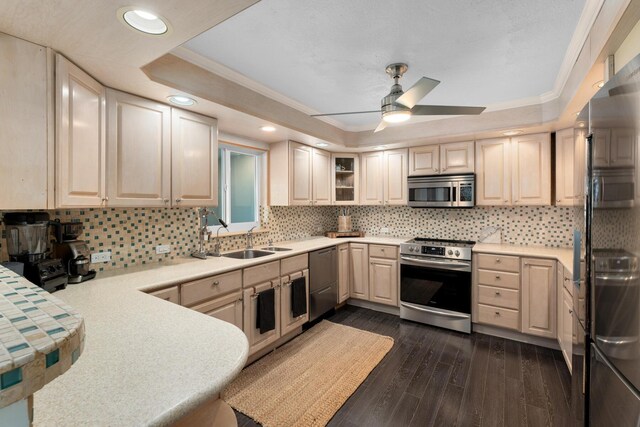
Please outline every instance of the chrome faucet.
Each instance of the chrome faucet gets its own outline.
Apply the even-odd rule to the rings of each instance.
[[[192,253],[191,256],[201,259],[206,259],[207,254],[204,248],[204,241],[209,237],[211,233],[208,229],[208,214],[211,212],[206,208],[202,208],[199,212],[201,220],[201,224],[199,228],[199,241],[198,250]]]
[[[254,226],[250,228],[246,235],[246,242],[247,242],[246,246],[246,250],[254,249],[253,248],[253,233],[252,235],[253,230],[258,226]]]
[[[221,247],[219,237],[219,233],[222,228],[224,228],[228,231],[229,231],[227,226],[225,222],[221,219],[219,219],[219,221],[222,226],[217,229],[216,234],[216,241],[215,243],[213,252],[208,255],[210,255],[215,257],[219,257],[221,256],[221,252],[220,251]]]

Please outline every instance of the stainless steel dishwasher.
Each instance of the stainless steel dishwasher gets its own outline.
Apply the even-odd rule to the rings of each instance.
[[[311,252],[309,256],[309,289],[310,295],[309,299],[310,311],[310,321],[315,320],[323,314],[335,307],[337,300],[337,255],[336,246],[331,247]]]

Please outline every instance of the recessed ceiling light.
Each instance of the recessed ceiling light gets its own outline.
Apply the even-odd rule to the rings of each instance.
[[[605,83],[604,82],[603,80],[597,82],[593,85],[593,89],[594,88],[598,89],[603,87]]]
[[[273,126],[268,125],[260,127],[261,130],[265,132],[273,132],[277,129]]]
[[[171,103],[182,106],[191,106],[195,104],[196,102],[195,100],[189,97],[180,95],[173,95],[166,98],[171,102]]]
[[[510,130],[502,132],[504,136],[512,136],[521,134],[524,131],[520,130]]]
[[[120,20],[135,29],[146,34],[157,35],[167,34],[169,30],[169,26],[166,20],[149,11],[130,6],[118,9],[117,15]]]
[[[580,122],[579,121],[578,126],[581,128],[585,127],[585,123],[584,122]]]
[[[320,143],[316,143],[316,146],[321,147],[326,147],[330,144],[322,142],[321,142]]]
[[[374,147],[375,150],[382,150],[386,148],[386,146],[382,145]]]
[[[579,111],[574,114],[577,116],[579,116],[581,112]]]

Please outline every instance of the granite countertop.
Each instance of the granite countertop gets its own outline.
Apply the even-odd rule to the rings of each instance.
[[[570,248],[562,248],[535,246],[500,244],[476,243],[473,248],[473,252],[489,253],[498,254],[533,257],[546,258],[552,258],[557,260],[568,270],[570,274],[573,274],[573,250]]]

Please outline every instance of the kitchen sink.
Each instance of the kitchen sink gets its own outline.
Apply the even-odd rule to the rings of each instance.
[[[273,252],[270,252],[262,250],[254,250],[244,250],[222,254],[222,256],[231,258],[240,259],[249,259],[258,258],[270,255],[273,255]]]
[[[293,249],[289,248],[277,247],[269,246],[271,247],[266,247],[262,248],[262,250],[269,251],[277,252],[282,251],[289,251]]]

